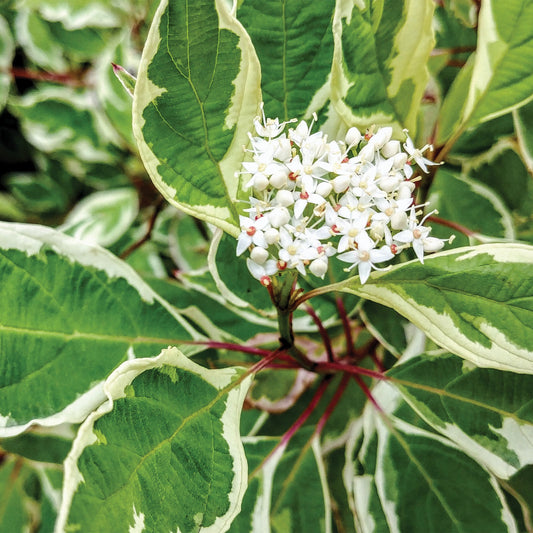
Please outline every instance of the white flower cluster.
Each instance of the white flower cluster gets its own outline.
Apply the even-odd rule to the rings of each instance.
[[[294,129],[276,119],[266,119],[263,114],[263,121],[255,120],[256,137],[250,133],[252,160],[242,163],[243,171],[239,173],[250,177],[244,187],[252,190],[248,207],[240,217],[241,233],[238,238],[237,257],[250,249],[247,264],[251,274],[266,286],[271,282],[270,276],[285,269],[296,269],[304,276],[308,271],[322,279],[327,271],[329,258],[335,256],[349,265],[345,270],[357,268],[361,283],[365,283],[372,269],[383,270],[375,265],[386,263],[403,249],[411,246],[422,263],[425,252],[433,252],[441,249],[446,241],[429,236],[430,228],[423,225],[430,213],[419,222],[417,215],[418,206],[413,205],[413,162],[426,173],[428,165],[436,164],[423,157],[428,145],[417,151],[407,133],[403,149],[399,140],[391,140],[392,128],[383,127],[362,136],[357,128],[351,128],[343,141],[329,141],[321,131],[311,133],[317,115],[310,124],[302,121]]]

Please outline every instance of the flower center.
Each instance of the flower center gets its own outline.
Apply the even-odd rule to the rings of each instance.
[[[246,231],[246,234],[250,236],[253,236],[256,232],[256,228],[254,226],[250,226]]]
[[[295,245],[291,245],[286,248],[287,252],[291,255],[295,255],[297,252],[297,247]]]
[[[419,229],[415,229],[414,231],[413,229],[413,236],[415,239],[419,239],[422,235],[421,231]]]
[[[368,251],[366,251],[362,250],[364,251],[359,251],[359,259],[362,261],[367,261],[370,259],[370,255]]]

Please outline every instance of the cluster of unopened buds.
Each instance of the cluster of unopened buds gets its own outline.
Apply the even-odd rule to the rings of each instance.
[[[321,279],[326,275],[329,258],[334,256],[347,264],[345,271],[356,269],[362,284],[366,282],[372,269],[381,270],[403,249],[412,247],[419,260],[423,263],[425,253],[439,251],[447,241],[430,236],[430,228],[423,225],[432,212],[428,213],[419,221],[418,217],[424,205],[414,205],[413,192],[415,187],[413,165],[427,173],[427,166],[436,164],[423,156],[429,146],[417,150],[405,129],[406,139],[403,145],[397,140],[392,140],[392,128],[369,129],[363,136],[355,126],[349,129],[344,139],[329,141],[323,131],[312,132],[316,114],[309,125],[303,120],[294,129],[288,126],[295,121],[280,123],[278,119],[266,119],[263,113],[262,122],[258,117],[254,124],[257,136],[250,134],[251,148],[245,151],[252,153],[251,160],[242,163],[243,171],[237,174],[246,176],[245,188],[251,190],[248,206],[240,217],[241,232],[238,238],[237,257],[249,250],[247,265],[252,275],[264,285],[270,285],[272,275],[286,269],[295,269],[304,276],[308,271]]]

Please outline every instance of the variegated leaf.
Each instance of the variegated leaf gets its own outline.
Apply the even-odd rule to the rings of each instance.
[[[111,524],[114,532],[151,531],[211,532],[221,533],[227,530],[240,508],[247,482],[247,464],[239,433],[240,413],[251,378],[238,369],[207,370],[189,360],[176,349],[162,350],[158,357],[125,362],[109,377],[104,386],[108,400],[83,423],[65,464],[65,478],[62,501],[56,531],[79,531],[99,533],[108,530]]]
[[[461,359],[450,354],[441,354],[434,356],[419,356],[391,369],[388,374],[404,397],[426,422],[459,446],[501,479],[508,479],[525,465],[533,464],[533,407],[530,394],[533,389],[533,376],[480,368],[472,368]]]
[[[248,143],[248,133],[258,112],[260,100],[260,67],[249,37],[229,10],[228,4],[225,0],[187,2],[183,0],[163,0],[155,16],[142,57],[134,94],[133,113],[134,132],[143,161],[153,181],[168,201],[190,214],[214,224],[235,236],[240,233],[235,202],[239,194],[240,178],[236,173],[244,156],[242,146]]]
[[[103,399],[102,382],[114,368],[127,359],[150,355],[166,346],[200,337],[179,312],[161,298],[126,264],[102,248],[84,243],[50,228],[34,225],[0,223],[0,278],[4,305],[0,307],[0,436],[12,436],[20,433],[33,424],[53,426],[66,422],[81,422]],[[194,353],[198,348],[188,347],[186,353]]]
[[[372,125],[394,125],[398,131],[405,127],[414,132],[416,128],[416,117],[428,78],[426,64],[434,42],[432,27],[434,4],[431,0],[412,0],[401,2],[386,0],[379,2],[368,0],[359,1],[343,0],[337,3],[333,29],[335,40],[335,53],[332,74],[332,101],[345,122],[363,129]]]
[[[348,282],[333,286],[393,308],[416,325],[438,344],[477,365],[524,373],[533,373],[533,279],[531,275],[533,260],[533,247],[520,244],[494,244],[453,250],[426,257],[423,265],[416,260],[392,267],[389,271],[375,274],[362,286],[356,278]]]

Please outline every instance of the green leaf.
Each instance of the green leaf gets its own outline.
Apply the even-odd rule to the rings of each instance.
[[[121,188],[119,189],[110,189],[94,193],[84,197],[70,212],[66,218],[64,223],[59,229],[65,233],[90,244],[98,244],[104,247],[108,247],[118,241],[131,226],[139,212],[137,192],[132,188]]]
[[[94,109],[93,96],[89,91],[72,89],[66,86],[47,86],[41,89],[29,92],[19,98],[13,99],[10,109],[20,120],[23,131],[27,140],[38,149],[48,153],[59,151],[70,151],[76,154],[76,159],[88,162],[95,162],[110,163],[114,161],[109,149],[109,131],[104,130],[98,114]]]
[[[111,3],[106,0],[92,0],[89,2],[86,0],[24,0],[24,5],[32,9],[38,9],[43,18],[50,21],[60,21],[64,23],[67,29],[73,30],[90,26],[107,28],[120,26],[121,22],[121,12]]]
[[[126,362],[109,377],[104,387],[108,400],[83,423],[65,464],[65,479],[62,505],[56,527],[58,531],[71,530],[100,533],[112,526],[114,532],[146,531],[225,532],[239,510],[247,483],[247,465],[239,433],[239,416],[250,381],[240,369],[207,370],[190,361],[176,349],[162,350],[159,357]]]
[[[249,37],[230,12],[226,0],[200,0],[193,3],[182,0],[164,0],[157,11],[144,49],[134,94],[133,109],[133,126],[142,159],[153,181],[168,201],[190,214],[214,224],[235,236],[240,232],[235,202],[239,194],[240,178],[236,175],[243,157],[242,146],[248,143],[248,133],[251,129],[260,104],[260,67]]]
[[[145,357],[171,344],[200,337],[179,313],[150,289],[129,266],[101,248],[83,243],[50,228],[32,225],[0,223],[0,272],[4,305],[0,306],[0,369],[0,436],[14,436],[33,423],[50,426],[83,420],[87,414],[103,401],[101,383],[113,369],[128,358]],[[188,347],[186,353],[194,353],[198,348]]]
[[[509,209],[514,210],[525,206],[527,214],[531,213],[526,203],[528,185],[531,180],[528,171],[520,157],[508,143],[503,143],[483,156],[464,163],[465,172],[472,178],[488,186],[499,195]]]
[[[473,460],[445,440],[397,420],[386,425],[373,410],[368,412],[366,429],[375,425],[376,433],[367,432],[356,464],[352,480],[346,472],[347,483],[353,482],[356,507],[364,523],[363,531],[425,533],[429,531],[445,531],[449,533],[461,533],[479,531],[494,533],[517,532],[516,526],[506,506],[504,497],[495,480]]]
[[[533,405],[531,401],[531,391],[533,387],[533,376],[482,368],[472,368],[459,358],[450,354],[442,354],[437,356],[422,355],[393,368],[388,373],[395,385],[406,400],[427,423],[454,442],[499,478],[508,479],[524,466],[533,463]]]
[[[63,435],[44,434],[30,432],[7,439],[0,439],[0,448],[10,453],[18,455],[32,460],[41,462],[62,464],[71,448],[73,435],[69,438]]]
[[[53,72],[65,72],[68,68],[68,63],[64,55],[64,51],[60,43],[53,35],[50,23],[42,19],[40,15],[27,9],[21,9],[17,11],[15,19],[15,28],[17,40],[24,51],[25,55],[38,66],[42,68],[51,70]]]
[[[24,484],[28,476],[32,475],[31,470],[24,466],[20,459],[16,460],[13,456],[0,465],[0,493],[3,495],[0,503],[0,531],[16,533],[22,533],[29,530],[32,522],[32,516],[27,506],[29,498],[24,489]]]
[[[533,102],[532,102],[514,111],[513,114],[514,123],[521,154],[525,164],[529,170],[530,173],[533,173],[533,129],[530,124],[533,124]]]
[[[513,240],[515,235],[511,214],[500,198],[489,188],[477,182],[450,170],[442,168],[437,172],[429,190],[427,200],[430,204],[432,209],[437,209],[439,218],[459,224],[477,233],[488,236],[497,237]],[[453,234],[457,237],[453,242],[454,246],[466,246],[470,244],[469,238],[465,235],[440,224],[433,224],[431,235],[440,238],[448,238]]]
[[[397,130],[406,127],[414,133],[416,126],[416,117],[428,78],[426,64],[434,44],[432,25],[434,2],[427,0],[400,2],[393,0],[384,0],[380,2],[344,0],[338,3],[333,28],[335,40],[335,55],[332,73],[332,101],[345,122],[363,129],[372,125],[395,125]]]
[[[494,0],[483,2],[479,16],[477,53],[469,92],[464,111],[463,122],[471,126],[504,114],[524,104],[533,99],[533,74],[529,66],[533,60],[533,4],[528,0],[509,0],[504,3]]]
[[[533,335],[533,282],[530,274],[533,261],[533,247],[520,244],[493,244],[442,252],[425,258],[424,264],[414,261],[395,266],[386,272],[373,274],[363,286],[355,279],[336,285],[336,289],[355,293],[363,297],[393,308],[421,329],[436,343],[479,366],[495,368],[523,373],[533,373],[533,354],[531,342]]]
[[[11,66],[14,57],[15,49],[15,44],[8,24],[4,17],[0,16],[0,112],[2,111],[6,103],[11,85],[11,75],[7,71]]]
[[[279,438],[267,437],[243,437],[246,455],[249,460],[251,475],[249,488],[243,502],[243,511],[229,531],[233,533],[248,533],[256,528],[274,533],[331,533],[331,515],[324,467],[317,436],[311,435],[313,427],[299,431],[291,440],[287,446],[280,446],[272,456],[265,461],[267,456],[279,442]]]
[[[266,117],[277,117],[285,121],[295,118],[309,117],[311,113],[320,109],[329,97],[329,80],[333,55],[332,21],[335,4],[334,0],[322,0],[318,2],[311,0],[287,0],[283,2],[266,2],[259,0],[245,0],[238,6],[237,17],[250,35],[261,64],[261,83]]]
[[[438,136],[438,143],[448,140],[451,145],[465,129],[505,114],[525,104],[533,98],[533,74],[529,66],[533,60],[533,4],[528,0],[510,0],[505,3],[493,0],[487,0],[482,3],[479,18],[477,51],[462,70],[444,101],[441,113],[442,119]],[[460,102],[461,109],[456,113],[455,102]]]

